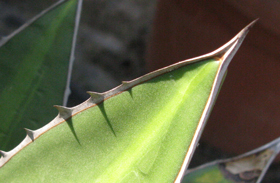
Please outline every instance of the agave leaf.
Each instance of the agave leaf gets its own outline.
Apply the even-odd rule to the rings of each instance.
[[[88,100],[81,104],[72,108],[56,106],[59,111],[58,116],[45,126],[35,131],[29,131],[25,139],[14,149],[8,152],[3,152],[0,161],[0,181],[11,182],[9,181],[22,182],[32,180],[50,182],[108,182],[112,183],[119,182],[123,183],[130,182],[149,182],[153,183],[160,182],[180,182],[188,165],[217,94],[225,73],[227,66],[240,45],[252,24],[250,24],[229,42],[214,52],[192,59],[183,61],[153,72],[131,81],[124,82],[119,86],[105,93],[88,92],[91,96]]]
[[[267,170],[280,150],[280,138],[277,139],[265,145],[254,150],[244,154],[237,157],[228,159],[215,161],[198,167],[187,171],[183,179],[183,183],[191,182],[192,183],[210,183],[214,182],[219,183],[228,183],[226,182],[233,183],[244,182],[257,183],[261,182]]]
[[[0,132],[0,148],[3,150],[10,150],[20,143],[25,136],[23,128],[37,129],[48,123],[57,112],[51,107],[54,103],[61,104],[65,95],[64,104],[66,104],[69,91],[69,86],[71,69],[74,56],[74,48],[80,13],[80,8],[77,9],[78,0],[70,0],[68,1],[60,1],[41,13],[21,27],[9,36],[4,38],[0,42],[0,115],[1,119]]]

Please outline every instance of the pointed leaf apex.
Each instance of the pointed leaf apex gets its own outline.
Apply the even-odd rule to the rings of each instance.
[[[237,39],[243,38],[243,40],[249,31],[255,24],[258,20],[259,19],[256,19],[253,21],[244,28],[236,35]]]
[[[30,130],[31,129],[24,128],[24,130],[25,130],[28,137],[33,141],[34,141],[34,131]]]
[[[68,118],[69,117],[72,115],[72,110],[69,108],[63,106],[55,105],[54,106],[59,112],[60,117],[64,118]]]
[[[216,59],[221,61],[222,65],[221,74],[222,76],[224,74],[230,62],[237,51],[241,45],[246,36],[249,31],[257,21],[259,19],[257,19],[253,21],[244,28],[234,37],[228,42],[224,45],[216,50],[208,54],[205,56],[216,57]]]

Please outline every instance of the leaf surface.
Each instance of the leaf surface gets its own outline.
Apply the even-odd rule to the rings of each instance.
[[[33,129],[37,129],[48,123],[56,113],[57,111],[50,107],[54,104],[62,104],[64,93],[66,92],[64,103],[66,103],[70,75],[71,69],[68,75],[68,67],[72,68],[73,52],[75,43],[72,39],[76,36],[78,20],[74,20],[80,15],[77,11],[77,0],[71,0],[67,1],[60,1],[28,22],[8,37],[2,39],[0,43],[0,115],[1,119],[0,132],[0,149],[5,150],[10,150],[20,143],[25,136],[24,128]]]
[[[3,152],[0,161],[0,181],[10,181],[21,182],[33,180],[41,182],[102,182],[123,183],[130,182],[149,183],[180,182],[185,170],[189,163],[201,133],[214,102],[228,65],[243,40],[251,25],[249,25],[228,43],[212,53],[192,59],[186,60],[153,72],[131,81],[124,82],[119,86],[105,93],[89,92],[91,96],[88,100],[81,104],[72,108],[68,108],[57,106],[59,113],[57,117],[44,127],[35,131],[29,131],[25,139],[14,149],[8,152]]]
[[[237,157],[224,160],[220,160],[205,164],[193,169],[187,171],[185,177],[184,175],[183,183],[205,183],[209,182],[224,183],[236,183],[240,182],[249,183],[259,183],[263,178],[268,168],[280,150],[280,138],[279,138],[259,148],[247,153]]]

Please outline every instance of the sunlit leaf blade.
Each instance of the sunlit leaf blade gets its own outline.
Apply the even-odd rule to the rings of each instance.
[[[183,183],[213,183],[211,182],[220,183],[228,183],[226,182],[233,183],[260,183],[268,168],[280,150],[280,138],[279,138],[259,148],[247,153],[237,157],[229,159],[223,160],[215,161],[187,171],[185,177],[184,175]]]
[[[73,59],[73,53],[77,28],[79,15],[80,13],[77,9],[77,0],[70,0],[68,1],[60,1],[24,25],[8,37],[2,39],[0,43],[1,46],[0,51],[0,122],[0,149],[5,150],[10,150],[20,143],[26,134],[23,128],[33,129],[37,129],[48,123],[56,113],[56,110],[50,106],[57,104],[62,104],[65,91],[66,97],[70,74],[68,74],[68,67],[71,71],[71,66]],[[68,64],[71,59],[71,65]]]
[[[8,181],[22,182],[34,180],[49,182],[97,182],[124,183],[128,182],[151,183],[180,182],[185,170],[189,163],[201,133],[214,102],[228,65],[230,61],[242,42],[251,24],[229,42],[214,52],[192,59],[183,61],[148,74],[134,80],[123,83],[119,86],[105,93],[90,92],[91,98],[79,105],[72,108],[58,107],[59,113],[57,117],[44,127],[33,132],[29,132],[25,139],[14,149],[8,152],[3,152],[0,161],[0,181]]]

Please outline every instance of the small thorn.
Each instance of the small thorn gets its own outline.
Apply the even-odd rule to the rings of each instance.
[[[69,108],[63,106],[55,105],[53,106],[59,111],[59,115],[63,118],[67,118],[71,116],[72,114],[72,110]]]
[[[105,96],[103,93],[93,92],[89,91],[87,92],[91,97],[91,102],[96,103],[98,103],[104,100]]]
[[[127,81],[122,81],[122,84],[125,85],[129,84],[131,82]]]
[[[105,94],[96,92],[88,91],[87,92],[91,97],[93,99],[104,99],[104,95]]]
[[[29,135],[29,137],[34,143],[34,132],[32,130],[25,128],[24,129],[26,132],[28,137]]]
[[[0,150],[0,154],[3,158],[4,157],[8,156],[8,153],[4,151]]]

